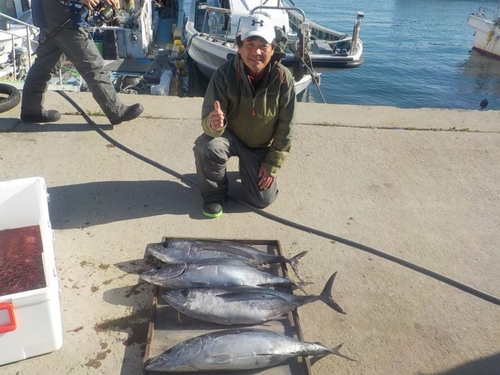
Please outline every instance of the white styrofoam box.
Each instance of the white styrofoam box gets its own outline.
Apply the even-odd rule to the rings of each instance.
[[[59,301],[59,292],[60,288],[56,270],[53,245],[53,234],[50,222],[48,207],[48,196],[44,179],[40,177],[29,178],[0,182],[0,231],[39,225],[43,249],[42,258],[46,287],[0,296],[0,327],[4,333],[0,333],[0,365],[17,361],[58,350],[62,345],[62,325]],[[2,269],[0,264],[0,273]]]

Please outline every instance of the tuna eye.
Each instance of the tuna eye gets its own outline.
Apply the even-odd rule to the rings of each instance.
[[[161,270],[163,267],[163,265],[161,265],[154,268],[157,270]]]
[[[180,292],[184,297],[188,297],[189,295],[189,290],[183,289],[185,290],[181,290]]]

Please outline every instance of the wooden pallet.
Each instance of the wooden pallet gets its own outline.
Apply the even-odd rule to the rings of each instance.
[[[152,304],[152,310],[144,361],[157,356],[169,348],[183,341],[193,337],[211,332],[234,327],[205,322],[189,317],[177,312],[174,308],[168,305],[161,297],[162,288],[155,288]],[[310,363],[307,357],[295,357],[279,366],[263,369],[249,371],[223,372],[226,375],[310,375],[311,371]],[[303,337],[298,312],[294,310],[288,314],[287,319],[273,320],[260,325],[250,326],[254,328],[272,330],[303,341]],[[252,246],[270,254],[283,255],[280,244],[278,240],[242,240],[224,239],[228,241],[240,243]],[[277,264],[261,268],[276,275],[288,277],[288,273],[285,265]],[[292,288],[280,288],[278,289],[293,294]],[[197,372],[195,373],[182,373],[186,375],[200,375],[205,373]],[[151,375],[160,373],[150,371]],[[244,326],[236,326],[240,328]]]

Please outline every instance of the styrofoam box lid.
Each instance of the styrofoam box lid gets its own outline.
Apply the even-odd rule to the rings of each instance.
[[[49,222],[49,217],[47,201],[47,192],[44,179],[40,177],[29,178],[0,182],[0,230],[12,229],[39,224],[41,220]]]

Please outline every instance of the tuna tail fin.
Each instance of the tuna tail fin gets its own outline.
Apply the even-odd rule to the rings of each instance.
[[[335,278],[337,274],[337,272],[335,272],[329,279],[319,297],[322,301],[334,310],[342,314],[346,314],[346,312],[333,300],[332,293],[333,286]]]
[[[295,274],[300,281],[303,281],[299,273],[298,266],[300,260],[303,256],[307,254],[308,251],[304,251],[300,253],[291,258],[289,258],[285,259],[286,263],[290,264]]]
[[[340,348],[344,345],[342,344],[341,344],[336,347],[332,349],[329,349],[330,353],[338,356],[351,361],[358,362],[358,361],[354,359],[340,353]]]

